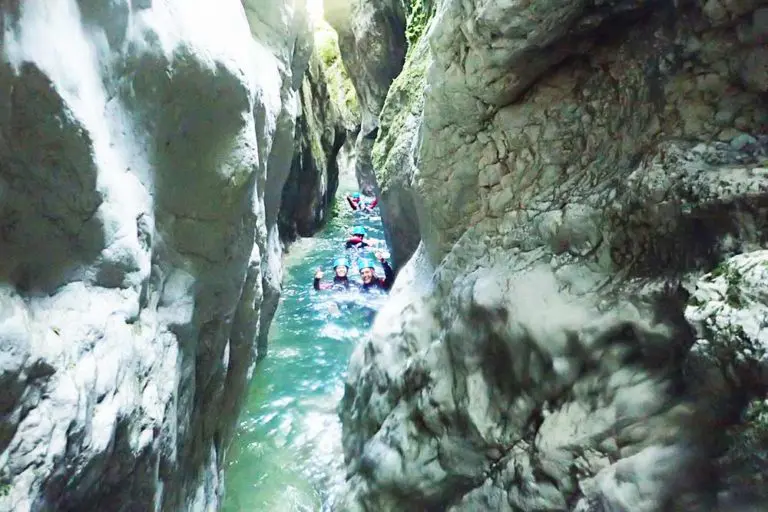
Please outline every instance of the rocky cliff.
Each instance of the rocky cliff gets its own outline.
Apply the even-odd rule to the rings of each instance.
[[[441,0],[428,31],[389,92],[375,154],[380,181],[392,190],[389,231],[411,236],[400,252],[402,258],[421,245],[403,271],[394,297],[376,320],[372,340],[360,345],[352,358],[341,412],[349,476],[343,500],[345,510],[732,510],[744,497],[760,504],[766,446],[764,401],[767,380],[762,368],[766,329],[760,302],[766,290],[760,274],[768,205],[767,9],[759,2],[492,2]],[[401,280],[422,279],[415,290]]]
[[[387,242],[391,250],[393,263],[398,267],[404,265],[415,251],[421,239],[419,222],[421,202],[415,192],[418,181],[418,157],[420,148],[426,72],[432,60],[426,37],[416,39],[410,48],[403,71],[392,83],[380,116],[380,128],[372,153],[372,164],[375,171],[377,195]]]
[[[295,240],[297,236],[311,236],[323,223],[331,212],[331,207],[339,182],[339,167],[337,158],[347,136],[347,130],[336,102],[332,95],[320,55],[314,51],[300,89],[300,113],[297,121],[294,154],[290,172],[283,190],[279,218],[281,238],[287,241]]]
[[[361,116],[361,124],[355,147],[355,171],[361,190],[370,194],[376,191],[376,182],[371,161],[371,154],[379,125],[379,114],[383,106],[389,87],[402,68],[407,47],[405,30],[406,10],[402,0],[324,0],[325,18],[338,34],[338,42],[342,58],[357,95]]]
[[[0,510],[213,510],[222,492],[220,471],[244,389],[256,358],[265,354],[266,337],[279,294],[281,248],[277,226],[282,189],[291,167],[303,76],[311,51],[311,39],[301,2],[171,0],[155,1],[30,0],[4,3],[0,9],[2,36],[0,70],[0,388]]]

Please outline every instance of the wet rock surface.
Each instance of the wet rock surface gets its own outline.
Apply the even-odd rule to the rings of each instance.
[[[0,78],[0,380],[0,510],[213,510],[220,503],[222,464],[245,387],[256,357],[265,354],[266,336],[279,292],[281,247],[277,231],[278,201],[293,158],[294,129],[302,77],[310,55],[308,27],[303,11],[285,2],[114,2],[35,1],[3,3]]]
[[[698,279],[737,253],[753,259],[765,245],[767,140],[764,134],[768,113],[758,55],[762,50],[762,2],[660,4],[655,2],[584,4],[564,2],[534,3],[471,2],[439,1],[429,30],[423,100],[416,94],[398,102],[397,80],[387,102],[415,107],[405,123],[389,123],[379,142],[384,175],[404,158],[415,166],[397,176],[417,205],[420,252],[436,268],[424,293],[397,292],[374,326],[373,341],[358,348],[352,360],[341,412],[349,477],[344,497],[346,510],[714,510],[736,506],[740,488],[751,506],[760,506],[760,477],[733,471],[749,446],[759,455],[744,466],[759,468],[767,448],[759,420],[765,395],[755,363],[736,364],[736,383],[713,378],[712,361],[698,356],[703,338],[721,348],[734,340],[731,335],[697,337],[691,323],[727,298],[703,297],[700,313],[685,307]],[[405,215],[390,232],[412,229]],[[761,310],[754,306],[746,315],[758,324]]]
[[[703,506],[715,499],[711,490],[712,475],[703,451],[711,439],[695,425],[703,416],[687,396],[680,376],[684,355],[694,341],[693,333],[681,317],[665,317],[661,304],[670,297],[662,296],[636,303],[627,299],[600,303],[567,292],[569,285],[544,267],[525,270],[511,278],[508,268],[481,270],[451,283],[439,284],[433,294],[389,305],[379,318],[374,339],[356,351],[349,368],[348,385],[342,405],[345,449],[352,474],[344,509],[355,510],[371,507],[380,509],[519,510],[602,510],[611,508],[641,510],[681,510],[692,504]]]
[[[393,261],[396,266],[401,267],[415,251],[421,240],[419,217],[420,202],[416,189],[418,185],[418,159],[424,98],[425,75],[430,62],[427,40],[422,37],[410,50],[403,71],[392,84],[380,116],[380,130],[371,156],[376,175],[376,194],[378,198],[388,244],[391,248]]]

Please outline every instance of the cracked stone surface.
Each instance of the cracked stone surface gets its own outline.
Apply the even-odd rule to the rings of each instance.
[[[667,318],[652,302],[637,305],[625,300],[605,306],[570,293],[547,266],[512,274],[501,266],[475,272],[458,282],[438,284],[438,293],[390,304],[377,321],[374,338],[355,352],[349,368],[348,385],[342,405],[345,451],[349,459],[351,476],[343,510],[445,509],[450,510],[596,510],[594,503],[631,510],[680,510],[683,503],[713,498],[690,492],[707,484],[706,474],[692,478],[678,478],[703,465],[699,451],[704,435],[693,427],[700,413],[686,401],[678,384],[679,358],[694,341],[692,332],[680,318]],[[635,474],[626,490],[620,483]],[[451,289],[450,295],[439,295],[440,288]]]
[[[245,386],[256,357],[265,354],[266,336],[279,292],[281,248],[276,226],[280,194],[290,168],[301,79],[309,58],[311,39],[300,2],[154,1],[33,0],[3,3],[0,84],[0,381],[0,510],[26,511],[67,510],[214,510],[222,492],[221,469]]]
[[[745,407],[761,419],[761,386],[719,386],[720,396],[710,395],[695,377],[711,370],[699,363],[697,339],[683,311],[697,279],[732,256],[765,248],[768,217],[768,110],[763,62],[766,2],[503,2],[442,0],[429,29],[423,96],[391,88],[391,105],[412,113],[404,122],[391,122],[379,142],[386,181],[405,188],[418,208],[419,256],[435,269],[426,292],[396,291],[374,326],[373,340],[357,348],[351,362],[341,412],[349,480],[342,500],[347,510],[712,510],[735,505],[735,480],[727,478],[728,454]],[[387,229],[412,231],[413,216],[403,216]],[[757,471],[743,488],[754,490]]]

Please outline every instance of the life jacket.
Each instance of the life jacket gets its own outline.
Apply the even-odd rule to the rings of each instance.
[[[367,247],[369,244],[366,243],[361,236],[356,235],[349,238],[346,243],[347,248],[355,247],[356,248],[360,248]]]

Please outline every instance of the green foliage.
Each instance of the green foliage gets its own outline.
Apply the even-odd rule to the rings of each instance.
[[[715,278],[719,277],[723,275],[727,272],[728,266],[724,261],[723,263],[719,264],[716,268],[711,271],[711,278]]]
[[[385,103],[380,116],[380,128],[377,139],[372,152],[372,162],[380,185],[388,181],[389,173],[394,169],[387,167],[387,161],[390,153],[396,146],[410,118],[418,117],[423,107],[423,100],[426,72],[430,63],[427,42],[422,40],[415,46],[409,49],[403,70],[390,86]]]
[[[331,96],[336,99],[340,107],[345,107],[341,110],[346,110],[348,115],[359,116],[359,106],[355,89],[340,58],[334,62],[331,67],[325,69],[325,73],[331,93]]]
[[[734,270],[734,272],[728,276],[728,287],[726,293],[726,301],[729,306],[733,308],[741,308],[743,305],[740,293],[740,288],[742,276],[739,272]]]
[[[730,383],[735,388],[739,387],[738,380],[750,381],[749,376],[759,375],[762,360],[766,357],[766,350],[762,345],[754,343],[746,333],[740,324],[730,324],[718,331],[706,329],[704,338],[710,341],[701,349],[702,353],[719,368],[725,381]]]
[[[335,195],[334,197],[331,198],[330,205],[330,210],[328,218],[328,221],[330,221],[337,218],[343,213],[342,210],[346,204],[345,200],[338,201]]]
[[[768,401],[764,400],[757,400],[752,402],[745,412],[744,416],[746,421],[753,422],[759,425],[766,436],[766,440],[768,440]]]
[[[359,106],[356,91],[347,72],[347,71],[340,59],[337,64],[338,68],[338,72],[340,79],[341,88],[344,94],[344,104],[347,108],[349,110],[354,113],[359,114]]]
[[[435,7],[432,0],[406,0],[406,7],[408,15],[406,25],[406,37],[410,48],[414,46],[421,37],[434,13]]]
[[[731,267],[726,263],[720,263],[711,273],[711,278],[724,277],[727,283],[726,296],[725,298],[728,305],[733,308],[741,308],[743,304],[741,299],[740,290],[742,283],[743,275],[736,269]]]
[[[0,483],[0,497],[7,497],[10,493],[11,489],[11,485],[8,483]]]

